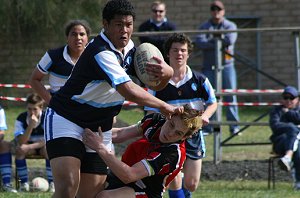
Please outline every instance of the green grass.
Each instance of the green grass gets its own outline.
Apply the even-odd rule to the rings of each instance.
[[[267,181],[255,181],[251,180],[233,181],[207,181],[202,179],[201,183],[196,192],[192,193],[194,198],[202,197],[209,198],[258,198],[280,198],[284,197],[287,198],[300,197],[299,192],[292,191],[292,184],[287,182],[276,182],[276,190],[271,190],[267,189]],[[271,146],[267,145],[268,146],[238,146],[222,147],[222,160],[245,160],[266,159],[270,156]],[[269,137],[271,134],[269,127],[256,126],[252,126],[245,131],[242,136],[238,136],[231,140],[230,143],[255,142],[267,142]],[[143,111],[138,108],[129,110],[124,108],[118,116],[118,119],[130,124],[135,123],[143,117]],[[240,120],[244,122],[252,121],[260,115],[268,110],[268,108],[244,107],[240,109]],[[7,121],[9,128],[7,132],[6,139],[11,140],[13,136],[14,121],[18,114],[25,109],[15,107],[5,108],[6,112]],[[20,193],[17,195],[1,192],[0,197],[6,197],[10,198],[15,197],[42,197],[40,198],[50,197],[50,193]],[[213,137],[212,135],[206,136],[207,156],[204,160],[213,160]],[[228,126],[222,126],[222,140],[229,136]],[[44,162],[41,160],[37,160],[36,162],[29,164],[29,166],[44,166]],[[260,121],[267,122],[268,120],[268,116]],[[166,192],[164,198],[168,197]]]

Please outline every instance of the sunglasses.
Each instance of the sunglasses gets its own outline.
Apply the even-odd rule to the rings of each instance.
[[[286,100],[293,100],[297,97],[291,96],[283,96],[283,99]]]
[[[212,11],[220,11],[223,10],[216,6],[214,6],[209,9]]]
[[[158,13],[156,12],[160,13],[163,13],[165,11],[163,10],[157,10],[153,9],[152,12],[154,13]]]

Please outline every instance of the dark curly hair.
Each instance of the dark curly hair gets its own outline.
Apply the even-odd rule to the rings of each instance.
[[[188,51],[188,52],[190,55],[193,50],[193,44],[189,37],[183,33],[174,33],[170,36],[169,36],[167,40],[165,41],[164,46],[164,50],[165,54],[169,54],[169,50],[170,50],[173,43],[180,43],[184,44],[187,43]]]
[[[89,37],[91,33],[91,29],[89,23],[85,20],[70,20],[65,26],[65,35],[68,36],[70,32],[73,27],[79,25],[83,26],[86,32],[88,37]]]
[[[109,23],[115,16],[116,15],[130,15],[134,18],[132,19],[135,20],[136,12],[135,14],[134,8],[130,2],[126,0],[110,0],[105,6],[102,12],[102,18],[108,21]]]

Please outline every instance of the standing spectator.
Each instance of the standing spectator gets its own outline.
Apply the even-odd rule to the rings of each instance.
[[[15,155],[16,168],[18,172],[18,175],[21,181],[20,191],[29,191],[30,187],[28,181],[28,173],[26,161],[26,156],[31,155],[41,155],[45,158],[46,170],[46,174],[48,178],[49,186],[49,191],[54,193],[54,186],[51,169],[46,150],[44,138],[44,118],[45,114],[43,110],[44,100],[37,94],[30,94],[27,98],[26,103],[27,111],[23,112],[17,118],[15,124],[15,133],[14,131],[16,146],[16,157]]]
[[[295,181],[294,187],[296,190],[300,190],[300,148],[299,144],[300,136],[300,117],[299,96],[298,92],[296,88],[291,86],[287,86],[284,90],[282,94],[282,98],[281,105],[274,107],[270,114],[269,124],[272,130],[272,134],[270,139],[273,144],[273,148],[274,152],[278,154],[284,156],[278,161],[279,165],[283,170],[290,171],[294,167],[295,171],[294,175]]]
[[[213,86],[216,87],[216,83],[214,67],[216,58],[215,53],[215,38],[217,37],[222,39],[222,48],[228,53],[234,55],[234,46],[237,39],[237,32],[229,32],[231,33],[219,34],[201,34],[197,36],[196,43],[199,48],[203,51],[203,66],[202,70],[204,74],[208,77]],[[223,17],[225,14],[225,9],[224,4],[220,1],[214,1],[210,6],[211,18],[200,26],[200,30],[237,30],[236,24]],[[222,71],[222,83],[223,89],[236,89],[237,85],[236,72],[234,64],[234,58],[226,54],[223,59],[224,64]],[[227,120],[232,121],[239,121],[238,109],[237,105],[233,106],[226,107],[226,114]],[[225,102],[237,102],[237,96],[225,96],[224,99]],[[235,134],[239,132],[239,125],[230,125],[230,133]],[[212,130],[211,126],[206,128],[207,132],[211,132]]]
[[[148,90],[149,92],[158,98],[170,104],[178,106],[188,104],[197,110],[204,111],[204,104],[207,107],[201,117],[203,124],[206,125],[209,123],[209,119],[216,110],[217,106],[215,94],[213,89],[208,79],[201,74],[192,70],[187,64],[189,56],[192,53],[193,47],[191,40],[184,34],[175,33],[169,37],[165,43],[165,50],[166,54],[169,59],[170,65],[174,69],[174,74],[165,88],[159,91]],[[181,174],[178,174],[169,187],[169,194],[170,198],[181,197],[185,195],[190,198],[191,194],[189,191],[195,191],[199,183],[201,173],[202,159],[205,155],[205,142],[202,134],[202,130],[199,130],[199,132],[194,134],[191,138],[186,140],[186,153],[187,157],[185,161],[183,169],[184,175],[184,183],[182,186],[182,181]],[[147,107],[144,108],[147,114],[160,111],[158,109]]]
[[[4,140],[5,130],[7,130],[7,127],[5,113],[4,109],[0,106],[0,171],[2,178],[2,189],[6,192],[10,192],[17,193],[17,191],[13,188],[11,183],[12,171],[12,156],[10,150],[10,143]]]
[[[129,145],[122,156],[122,162],[109,152],[103,143],[101,132],[100,137],[87,129],[84,133],[83,137],[84,143],[91,147],[100,155],[110,168],[111,172],[108,176],[107,181],[108,185],[105,191],[100,192],[96,198],[114,198],[119,197],[126,198],[130,197],[149,198],[155,198],[162,197],[165,189],[172,180],[180,171],[183,165],[186,156],[185,153],[184,140],[190,137],[199,130],[202,124],[200,116],[201,112],[191,108],[189,105],[185,105],[182,114],[173,115],[171,119],[166,119],[166,117],[159,113],[155,113],[147,115],[137,124],[122,128],[113,128],[113,140],[117,142],[122,142],[137,137],[141,137]]]
[[[104,189],[104,184],[107,173],[107,167],[104,161],[100,158],[96,152],[82,144],[82,133],[86,127],[97,133],[99,127],[103,130],[104,143],[109,151],[111,149],[112,139],[111,141],[113,119],[120,111],[125,99],[132,101],[144,106],[146,105],[161,109],[159,110],[168,117],[181,110],[154,97],[132,81],[128,74],[134,74],[133,57],[135,49],[133,41],[131,39],[135,17],[135,12],[131,3],[126,0],[111,0],[106,3],[102,12],[102,22],[103,28],[99,34],[89,43],[77,62],[69,78],[63,87],[53,95],[48,106],[45,118],[45,133],[47,151],[50,161],[55,183],[55,190],[54,197],[66,197],[70,198],[77,197],[95,197],[98,192]],[[147,63],[147,69],[148,73],[161,79],[161,83],[153,89],[163,88],[167,83],[173,74],[173,69],[162,60],[154,56],[158,63]]]
[[[29,81],[31,85],[35,92],[39,94],[45,101],[48,105],[51,98],[51,94],[59,90],[61,86],[63,86],[70,75],[75,64],[80,56],[84,50],[88,42],[88,37],[90,36],[91,30],[88,23],[84,20],[71,20],[66,24],[65,29],[65,35],[67,39],[67,44],[64,46],[56,49],[52,49],[46,52],[33,71]],[[43,78],[47,75],[49,75],[50,94],[49,92],[42,83]]]
[[[167,12],[165,3],[161,1],[154,1],[151,6],[151,14],[152,12],[151,18],[146,21],[140,25],[138,31],[141,32],[149,31],[150,32],[157,31],[155,32],[164,31],[171,31],[176,30],[176,25],[168,20],[166,16],[166,12]],[[155,35],[151,36],[142,36],[139,38],[141,43],[147,42],[152,44],[156,46],[161,52],[163,54],[164,54],[164,50],[163,45],[167,37],[166,35]]]

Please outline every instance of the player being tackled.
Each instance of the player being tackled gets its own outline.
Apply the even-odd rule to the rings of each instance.
[[[192,108],[188,105],[184,105],[182,114],[173,115],[171,119],[166,119],[162,114],[158,113],[149,114],[136,124],[134,125],[122,128],[113,128],[113,142],[118,143],[123,142],[129,139],[137,137],[142,137],[129,145],[123,155],[121,161],[108,150],[102,142],[103,140],[101,128],[98,135],[87,128],[83,135],[83,142],[89,147],[96,151],[105,162],[111,171],[107,178],[107,188],[98,194],[96,198],[119,198],[131,198],[162,197],[164,191],[166,187],[181,170],[186,157],[184,140],[190,137],[202,127],[201,112]]]

